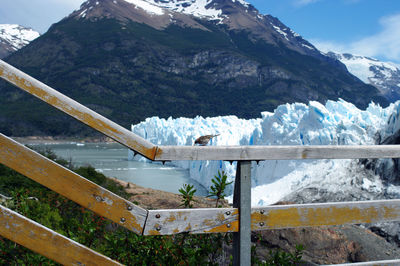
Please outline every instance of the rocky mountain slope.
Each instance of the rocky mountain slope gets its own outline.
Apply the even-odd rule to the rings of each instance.
[[[4,58],[10,54],[20,49],[41,35],[39,33],[29,28],[14,24],[0,24],[0,58]]]
[[[51,27],[49,31],[21,50],[7,58],[8,62],[58,90],[122,125],[127,127],[148,117],[156,115],[161,117],[235,115],[246,118],[259,117],[261,111],[272,110],[280,104],[288,102],[303,102],[342,98],[364,107],[372,100],[384,104],[388,103],[376,88],[365,84],[348,72],[343,64],[337,60],[323,55],[308,42],[274,17],[260,14],[254,7],[241,0],[146,0],[89,0],[82,4],[81,8]],[[93,134],[84,127],[20,91],[0,82],[0,92],[6,95],[0,101],[0,131],[10,135],[60,135]]]
[[[393,102],[400,99],[400,70],[398,66],[392,63],[388,62],[383,62],[373,58],[362,56],[354,55],[347,53],[341,54],[332,52],[328,52],[326,55],[339,60],[344,64],[345,64],[349,72],[361,79],[364,82],[372,85],[379,89],[384,96],[390,101]]]

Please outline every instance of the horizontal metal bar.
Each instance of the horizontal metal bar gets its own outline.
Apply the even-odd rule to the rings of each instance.
[[[279,229],[286,228],[305,227],[329,225],[355,224],[362,223],[372,223],[388,221],[400,221],[400,200],[377,200],[375,201],[343,202],[333,203],[302,204],[284,205],[278,205],[263,207],[252,208],[252,230]]]
[[[138,234],[142,234],[144,225],[147,215],[147,211],[122,198],[73,172],[66,168],[29,149],[4,135],[0,134],[0,162],[39,183],[89,209],[117,223]]]
[[[0,61],[0,77],[49,104],[73,117],[79,121],[91,127],[124,145],[134,150],[149,159],[153,159],[156,151],[156,146],[144,139],[106,118],[77,102],[24,73],[1,60]]]
[[[262,160],[280,160],[303,159],[347,159],[370,158],[400,158],[400,145],[365,145],[343,146],[330,146],[327,145],[323,146],[159,146],[154,160],[158,161],[179,160],[224,160],[228,161],[245,160],[251,160],[255,161]]]
[[[204,209],[187,209],[155,210],[150,210],[146,223],[144,231],[144,235],[167,235],[176,234],[184,232],[188,232],[192,234],[210,233],[233,232],[238,232],[238,210],[235,208],[206,208]]]
[[[0,205],[0,235],[27,248],[64,265],[123,265],[115,261],[57,233],[5,207]]]

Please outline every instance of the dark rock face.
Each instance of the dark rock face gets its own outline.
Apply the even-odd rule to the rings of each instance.
[[[4,41],[1,41],[0,39],[0,59],[3,58],[4,58],[10,54],[15,51],[9,44]]]
[[[236,115],[245,118],[259,117],[261,111],[271,111],[280,104],[294,102],[323,101],[341,98],[354,103],[360,107],[364,107],[372,100],[386,105],[385,100],[373,86],[366,85],[347,72],[342,64],[321,54],[307,42],[273,17],[260,15],[252,6],[246,7],[230,0],[214,1],[213,6],[222,10],[222,20],[214,21],[166,9],[161,16],[152,15],[124,1],[99,0],[85,2],[80,9],[50,28],[48,32],[23,49],[7,59],[9,63],[33,76],[41,81],[125,127],[151,116],[163,117]],[[0,81],[0,91],[5,97],[1,98],[0,121],[0,131],[10,135],[91,135],[92,131],[9,85]]]

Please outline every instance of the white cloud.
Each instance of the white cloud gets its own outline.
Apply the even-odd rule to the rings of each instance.
[[[371,56],[383,56],[387,58],[392,58],[397,61],[400,61],[400,14],[391,16],[385,17],[380,20],[380,24],[382,25],[382,31],[376,34],[362,39],[355,42],[350,45],[350,51],[360,51],[360,53]]]
[[[375,34],[360,39],[350,43],[341,43],[323,40],[319,40],[315,39],[310,41],[321,51],[326,51],[328,50],[342,52],[346,52],[373,57],[382,58],[400,63],[400,13],[398,14],[381,18],[379,22],[382,27],[381,31]]]

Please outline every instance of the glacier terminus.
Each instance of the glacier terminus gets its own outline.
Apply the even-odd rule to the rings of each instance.
[[[235,116],[204,117],[167,119],[152,117],[138,124],[132,126],[132,131],[157,145],[192,145],[197,137],[209,134],[221,134],[212,139],[208,145],[370,145],[383,143],[399,131],[400,100],[384,108],[372,102],[365,110],[360,110],[352,104],[341,99],[337,101],[327,101],[325,105],[311,100],[308,105],[299,103],[281,105],[272,112],[262,112],[260,118],[248,119],[240,119]],[[349,160],[281,160],[252,162],[252,205],[265,206],[284,200],[294,200],[302,202],[314,202],[328,199],[332,201],[361,200],[395,197],[400,194],[400,188],[394,183],[393,171],[396,166],[396,161],[391,159],[377,160],[372,168],[366,161],[347,159]],[[236,164],[224,161],[172,161],[171,164],[188,170],[191,178],[208,188],[212,185],[211,180],[218,171],[226,171],[229,181],[234,181]],[[146,160],[139,155],[135,156],[131,151],[128,159]],[[233,184],[229,189],[228,200],[232,201]]]

